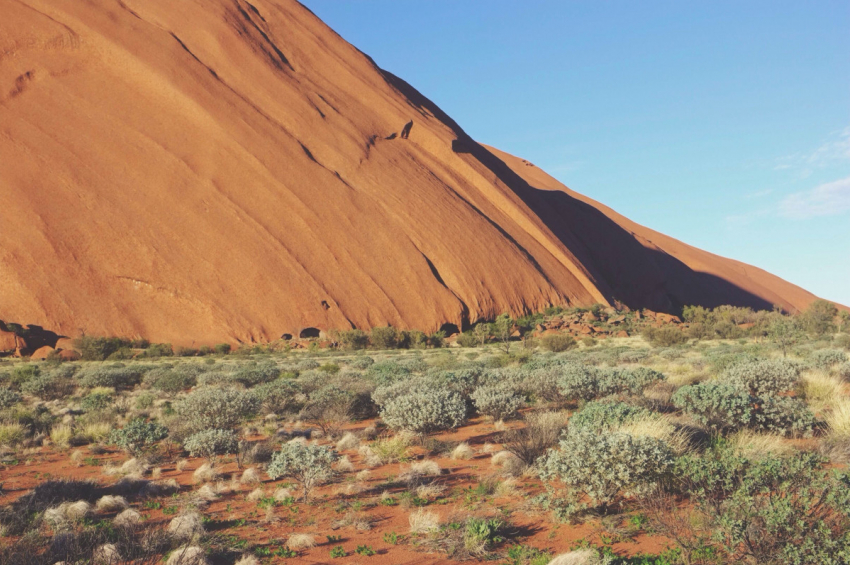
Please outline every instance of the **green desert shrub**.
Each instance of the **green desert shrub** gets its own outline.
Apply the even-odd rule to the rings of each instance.
[[[233,375],[232,382],[240,384],[246,387],[252,387],[264,383],[272,382],[280,376],[282,370],[272,363],[267,363],[259,364],[253,363],[249,365],[240,367]]]
[[[139,418],[130,421],[124,428],[111,431],[108,441],[135,456],[139,455],[147,451],[157,442],[168,436],[168,430],[165,426]]]
[[[761,359],[736,363],[726,370],[724,377],[725,381],[755,396],[774,395],[792,390],[796,385],[799,379],[799,371],[794,364],[782,359],[770,360]]]
[[[461,347],[467,348],[471,348],[478,347],[480,344],[479,338],[470,331],[467,331],[460,334],[457,338],[457,344]]]
[[[366,372],[364,376],[368,379],[373,381],[378,386],[388,385],[400,380],[409,378],[411,374],[411,370],[407,367],[394,362],[380,362],[372,365]]]
[[[262,384],[253,389],[254,396],[258,399],[264,409],[276,413],[283,413],[294,412],[300,409],[303,404],[305,398],[301,391],[298,382],[293,379],[279,379],[274,381]]]
[[[378,327],[372,329],[369,336],[369,340],[372,346],[377,349],[396,349],[399,345],[399,340],[400,336],[398,330],[390,326]]]
[[[577,401],[582,400],[586,401],[596,399],[599,395],[599,389],[598,384],[601,378],[600,371],[594,367],[587,366],[575,363],[564,364],[560,369],[560,374],[558,379],[559,391],[562,397],[571,401]]]
[[[843,333],[836,336],[834,340],[835,346],[840,349],[850,350],[850,334]]]
[[[812,353],[808,360],[809,364],[818,369],[828,370],[837,365],[847,362],[848,358],[846,352],[836,349],[823,349]]]
[[[154,389],[169,393],[178,393],[192,388],[197,382],[197,374],[193,371],[189,371],[176,368],[159,368],[149,371],[144,377],[144,383]]]
[[[328,385],[313,392],[299,413],[299,419],[303,420],[319,427],[325,435],[333,436],[338,434],[343,426],[351,421],[354,415],[356,395],[350,391],[334,385]]]
[[[844,363],[837,368],[836,372],[839,377],[845,380],[850,380],[850,362]]]
[[[130,341],[119,338],[114,338],[87,336],[84,336],[74,340],[74,348],[79,351],[83,360],[90,361],[103,361],[123,349],[129,349],[132,345]]]
[[[365,370],[372,366],[375,362],[373,358],[368,356],[358,356],[354,358],[347,362],[348,366],[353,369],[361,370]]]
[[[637,367],[635,368],[614,368],[605,370],[598,373],[599,377],[599,381],[597,386],[599,396],[605,396],[617,394],[628,394],[637,395],[641,394],[644,389],[655,383],[665,380],[664,375],[658,371],[647,367]]]
[[[367,348],[369,341],[369,336],[364,331],[357,329],[350,330],[342,331],[338,332],[337,340],[341,348],[348,350],[361,350]]]
[[[693,455],[680,458],[676,464],[675,481],[682,493],[689,496],[701,512],[728,559],[723,562],[749,562],[771,565],[794,564],[847,563],[845,556],[850,543],[850,478],[845,471],[835,472],[824,468],[825,460],[812,453],[798,452],[786,457],[770,455],[756,459],[749,459],[736,454],[730,449],[719,448],[710,450],[701,456]]]
[[[582,409],[570,418],[569,423],[571,429],[593,431],[599,432],[615,428],[627,422],[649,417],[652,413],[645,408],[620,402],[591,401],[587,403]]]
[[[737,429],[750,426],[754,421],[756,399],[748,393],[731,384],[714,382],[705,382],[700,384],[683,386],[675,392],[672,399],[674,405],[689,415],[701,424],[716,432]]]
[[[42,373],[22,383],[20,388],[23,393],[38,397],[44,400],[54,400],[63,398],[72,395],[76,388],[76,383],[72,377],[73,371],[69,374],[67,371],[57,370],[46,373]]]
[[[79,385],[86,388],[107,387],[118,389],[129,389],[140,383],[144,374],[150,367],[140,365],[136,366],[132,365],[130,366],[115,366],[111,367],[103,366],[93,366],[82,369],[77,375]]]
[[[543,348],[552,352],[563,352],[577,347],[577,343],[574,337],[566,333],[552,333],[543,336],[540,341]]]
[[[405,430],[425,434],[437,431],[456,428],[464,422],[466,417],[466,404],[462,396],[457,392],[443,389],[425,388],[419,388],[386,401],[382,406],[380,414],[381,418],[388,427],[395,430]]]
[[[203,457],[214,463],[217,456],[222,455],[236,453],[238,446],[238,438],[235,432],[231,430],[224,430],[215,429],[211,430],[205,430],[194,434],[185,439],[183,443],[184,449],[189,452],[192,457]]]
[[[545,480],[558,479],[569,488],[573,497],[585,495],[596,504],[608,505],[617,501],[620,497],[642,493],[654,486],[673,469],[674,455],[665,443],[652,437],[636,437],[623,433],[601,434],[590,431],[575,431],[567,434],[559,443],[559,449],[550,451],[540,462],[540,476]]]
[[[642,337],[654,347],[667,347],[684,344],[688,341],[688,336],[680,328],[669,326],[658,327],[647,326],[641,333]]]
[[[21,395],[15,391],[7,387],[3,386],[0,389],[0,410],[7,409],[21,401],[22,399]]]
[[[37,378],[41,375],[41,370],[38,366],[30,364],[23,364],[15,367],[7,376],[6,380],[9,386],[15,389],[19,389],[30,380]]]
[[[498,384],[478,387],[471,396],[478,414],[488,416],[494,420],[505,420],[514,416],[519,408],[524,404],[524,397],[512,386],[504,384]]]
[[[291,478],[301,484],[304,500],[308,499],[310,493],[315,486],[333,475],[332,465],[339,457],[336,451],[325,446],[295,443],[285,443],[280,451],[273,454],[266,473],[274,480],[282,477]]]
[[[799,436],[810,435],[818,423],[816,417],[804,401],[796,398],[777,396],[766,396],[760,399],[755,415],[754,427],[762,431],[786,435]]]
[[[254,415],[259,408],[260,402],[252,392],[226,388],[208,388],[194,391],[174,405],[176,423],[187,436],[198,432],[210,429],[231,429],[244,420]]]
[[[102,411],[108,409],[112,404],[113,400],[112,395],[104,392],[93,392],[83,398],[80,404],[81,409],[86,413]]]

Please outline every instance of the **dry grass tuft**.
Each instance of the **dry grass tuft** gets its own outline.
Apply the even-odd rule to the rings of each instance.
[[[420,508],[409,515],[409,523],[411,533],[418,534],[422,534],[432,532],[439,529],[440,519],[438,515],[434,512],[423,508]]]
[[[142,522],[142,516],[138,511],[128,508],[120,513],[114,518],[113,523],[116,527],[134,527]]]
[[[455,448],[451,453],[451,459],[456,460],[468,460],[474,457],[475,453],[474,449],[466,442],[463,442],[458,445]]]
[[[827,372],[823,371],[808,371],[802,377],[800,385],[802,394],[812,409],[817,412],[832,404],[843,397],[843,385],[841,379],[831,375]]]
[[[825,416],[825,420],[829,428],[831,437],[835,439],[846,439],[850,438],[850,399],[841,399],[833,403],[831,410]]]
[[[169,524],[168,529],[169,534],[175,539],[183,541],[195,540],[204,534],[204,529],[201,515],[196,512],[188,512],[175,517]]]
[[[344,451],[348,450],[355,449],[359,446],[360,442],[359,438],[351,432],[346,432],[342,437],[336,444],[336,449],[339,451]]]
[[[126,499],[121,496],[105,495],[98,500],[95,506],[98,512],[117,512],[126,509],[129,505]]]
[[[257,469],[252,467],[253,468],[247,468],[242,474],[240,480],[241,484],[250,485],[257,484],[261,483],[261,478],[259,473]]]
[[[220,475],[218,471],[213,466],[208,463],[204,463],[193,472],[193,482],[197,483],[214,481],[218,479]]]
[[[206,558],[203,548],[196,546],[184,546],[176,549],[170,554],[166,565],[209,565],[209,562]]]
[[[355,470],[355,468],[353,464],[347,455],[343,455],[343,456],[339,458],[335,464],[336,470],[343,473],[351,472]]]
[[[739,455],[754,459],[758,459],[770,455],[787,455],[794,451],[794,448],[786,442],[782,436],[777,434],[766,434],[745,430],[732,435],[729,439],[729,446]]]
[[[662,415],[653,415],[624,423],[611,432],[625,433],[637,437],[652,437],[665,442],[678,456],[687,453],[691,448],[691,435],[686,431],[679,429],[667,418]]]
[[[296,551],[302,549],[311,548],[317,546],[315,536],[311,534],[301,533],[295,533],[290,535],[285,544],[292,550]]]
[[[581,550],[577,550],[564,554],[559,555],[550,561],[548,565],[602,565],[605,563],[595,550],[589,549],[585,549]]]

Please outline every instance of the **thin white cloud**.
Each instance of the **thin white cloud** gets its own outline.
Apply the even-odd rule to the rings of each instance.
[[[781,216],[796,219],[807,219],[817,217],[838,215],[850,212],[850,176],[842,179],[820,185],[811,190],[792,194],[784,198],[779,204],[779,212]]]
[[[850,125],[841,131],[833,134],[834,138],[823,143],[813,151],[807,153],[799,152],[776,159],[774,170],[798,169],[802,178],[810,176],[814,169],[826,167],[840,163],[850,161]]]

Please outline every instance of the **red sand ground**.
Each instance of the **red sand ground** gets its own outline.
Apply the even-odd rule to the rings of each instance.
[[[209,531],[249,541],[249,546],[258,545],[278,549],[291,533],[308,533],[316,536],[317,548],[299,550],[297,557],[285,559],[287,563],[373,563],[377,565],[419,563],[457,563],[444,554],[428,552],[404,541],[394,546],[384,541],[384,534],[392,532],[410,538],[408,517],[415,507],[373,505],[360,511],[374,523],[371,530],[359,531],[353,526],[336,525],[347,513],[337,510],[342,502],[374,502],[379,499],[388,477],[398,477],[406,463],[389,464],[374,468],[368,481],[363,484],[371,490],[355,495],[345,495],[338,492],[357,472],[367,468],[355,449],[343,452],[354,462],[355,470],[341,475],[338,481],[315,489],[309,504],[298,501],[293,507],[281,506],[274,511],[278,522],[266,523],[264,510],[245,498],[255,486],[242,486],[239,491],[225,494],[202,510],[204,516],[225,523],[208,527]],[[444,472],[435,482],[446,487],[446,492],[425,508],[438,513],[444,522],[455,513],[497,515],[505,508],[511,524],[520,532],[515,542],[557,554],[569,551],[572,545],[584,539],[599,542],[602,529],[597,519],[576,525],[554,523],[550,513],[535,509],[528,499],[544,491],[538,479],[519,477],[516,496],[502,497],[467,498],[463,492],[499,470],[490,463],[490,455],[480,452],[484,442],[493,442],[496,435],[493,424],[479,419],[455,432],[436,436],[439,440],[453,442],[466,441],[477,450],[474,459],[462,461],[432,456]],[[117,479],[104,476],[102,464],[119,464],[128,458],[120,451],[96,456],[101,466],[74,466],[69,459],[70,451],[43,447],[38,454],[30,456],[30,464],[0,469],[0,482],[4,482],[0,504],[8,504],[39,483],[50,478],[93,479],[106,486]],[[615,551],[625,556],[663,551],[669,544],[663,537],[639,534],[633,540],[612,544]],[[185,499],[166,497],[131,500],[131,506],[141,512],[149,523],[159,523],[164,527],[173,517],[158,509],[144,508],[145,500],[161,502],[163,508],[181,506]],[[181,473],[172,463],[162,464],[162,479],[176,479],[181,485],[181,494],[195,489],[191,473],[205,461],[191,458],[189,464]],[[263,487],[269,496],[279,487],[292,482],[286,479],[272,481],[262,472]],[[231,459],[219,467],[227,484],[232,473],[242,474]],[[358,545],[369,545],[378,553],[370,558],[353,552]],[[350,554],[344,558],[330,559],[329,551],[340,544]],[[368,427],[371,422],[361,422],[348,428],[354,432]],[[413,460],[422,458],[422,448],[411,448]],[[341,541],[327,542],[327,535],[340,536]],[[388,489],[397,496],[404,487]],[[244,525],[235,523],[244,518]]]
[[[805,307],[816,297],[763,271],[698,250],[641,227],[571,191],[524,162],[473,142],[450,117],[407,84],[382,70],[294,0],[20,0],[0,5],[0,221],[4,235],[0,253],[0,319],[41,326],[62,334],[141,336],[175,344],[266,341],[307,328],[394,326],[426,330],[559,304],[622,303],[670,313],[685,304]],[[411,119],[409,140],[399,135]]]

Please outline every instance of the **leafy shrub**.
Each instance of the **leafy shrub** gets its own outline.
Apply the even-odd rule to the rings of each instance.
[[[516,413],[517,409],[524,404],[524,397],[509,385],[501,384],[478,387],[472,394],[471,397],[479,414],[488,416],[495,420],[504,420],[513,417]]]
[[[617,368],[605,370],[597,373],[599,380],[597,387],[599,396],[605,396],[615,394],[631,394],[636,395],[641,394],[644,389],[650,385],[665,380],[664,375],[656,370],[645,367],[639,367],[635,368]]]
[[[634,437],[624,433],[602,434],[586,431],[570,432],[560,443],[560,449],[550,451],[541,461],[540,474],[544,480],[559,479],[575,493],[585,495],[598,504],[607,505],[617,501],[620,496],[640,493],[646,491],[673,469],[674,457],[668,446],[659,440],[649,437]]]
[[[683,344],[688,341],[688,336],[683,331],[676,327],[664,326],[659,328],[648,326],[642,332],[641,336],[654,347],[668,347]]]
[[[835,349],[825,349],[816,351],[809,357],[809,363],[814,367],[819,369],[828,370],[834,366],[848,361],[847,355],[844,351]]]
[[[850,362],[843,364],[837,368],[837,375],[841,378],[845,380],[850,380]]]
[[[363,370],[367,369],[374,364],[374,358],[367,356],[358,356],[348,362],[349,366],[354,369]]]
[[[94,392],[84,397],[81,403],[81,409],[85,412],[97,412],[107,409],[111,406],[113,398],[110,394],[102,392]]]
[[[225,355],[230,353],[232,348],[229,343],[221,343],[215,345],[213,349],[218,354]]]
[[[79,385],[87,388],[106,387],[118,389],[128,389],[140,383],[143,375],[149,367],[142,366],[116,367],[97,366],[84,368],[78,375]]]
[[[599,432],[615,428],[629,421],[649,417],[652,413],[644,408],[619,402],[606,402],[594,401],[588,403],[577,413],[572,416],[569,422],[571,429],[575,429]]]
[[[767,396],[760,399],[755,418],[754,426],[758,429],[773,433],[798,436],[803,435],[811,435],[817,423],[816,418],[805,402],[796,398]]]
[[[755,417],[754,406],[757,400],[746,392],[742,391],[736,386],[724,383],[707,382],[681,387],[672,397],[673,404],[688,414],[700,423],[715,431],[731,430],[751,425]]]
[[[155,422],[148,422],[143,419],[139,418],[130,421],[124,428],[114,430],[110,433],[109,442],[121,448],[135,456],[143,453],[158,441],[164,439],[168,434],[167,428]]]
[[[462,347],[467,348],[471,348],[478,347],[480,343],[479,338],[470,331],[467,331],[460,334],[457,339],[457,344]]]
[[[144,383],[152,388],[169,393],[175,393],[190,389],[197,383],[197,377],[194,371],[189,371],[177,369],[161,368],[151,370],[144,376]]]
[[[599,394],[598,384],[600,380],[600,371],[594,367],[590,367],[574,363],[570,363],[562,366],[558,381],[559,391],[562,396],[569,400],[591,400],[597,397]]]
[[[282,413],[293,412],[299,409],[303,403],[303,397],[299,385],[295,380],[287,379],[279,379],[274,381],[262,384],[253,389],[254,396],[260,401],[264,409],[276,413]]]
[[[311,394],[309,400],[299,413],[299,418],[303,420],[318,426],[325,435],[335,436],[347,422],[351,422],[354,412],[355,395],[351,392],[333,385],[329,385]]]
[[[105,360],[120,350],[131,347],[131,342],[125,339],[87,336],[84,336],[74,340],[74,348],[79,351],[83,360],[92,361],[101,361]]]
[[[728,556],[728,562],[750,562],[770,564],[792,564],[841,563],[850,541],[850,491],[847,487],[850,479],[845,472],[835,473],[823,469],[824,460],[812,453],[798,452],[789,457],[768,456],[755,460],[739,456],[727,449],[714,449],[701,456],[686,456],[677,460],[675,476],[680,489],[695,501]]]
[[[847,350],[850,350],[850,334],[843,333],[836,336],[834,342],[836,347]]]
[[[172,345],[169,343],[159,343],[155,344],[150,344],[145,350],[142,356],[150,358],[170,357],[174,355],[174,351]]]
[[[0,387],[0,410],[8,408],[21,401],[22,399],[21,395],[7,387]]]
[[[252,387],[262,383],[267,383],[275,380],[280,376],[281,371],[277,366],[272,363],[254,364],[242,367],[233,374],[232,381],[240,384],[246,387]]]
[[[366,372],[365,377],[373,381],[379,386],[388,385],[400,380],[408,378],[411,373],[411,369],[394,362],[382,362],[373,364]]]
[[[404,395],[393,398],[384,403],[380,414],[383,421],[391,428],[397,430],[406,430],[418,433],[430,433],[436,431],[455,428],[462,424],[466,417],[466,404],[462,396],[454,391],[430,388],[419,388]]]
[[[795,365],[784,360],[766,360],[762,359],[742,362],[732,365],[725,373],[724,380],[744,391],[754,396],[772,395],[788,391],[794,388],[799,379],[799,372]]]
[[[372,329],[370,333],[369,340],[372,346],[377,349],[393,349],[399,347],[399,332],[393,327],[388,326],[386,327],[377,327]]]
[[[562,352],[576,347],[577,343],[573,336],[566,333],[546,334],[541,339],[541,344],[545,350],[555,352]]]
[[[281,477],[290,477],[302,485],[304,501],[308,499],[310,491],[320,482],[329,478],[333,475],[332,465],[339,457],[336,451],[324,446],[295,443],[288,443],[283,445],[280,451],[273,454],[267,470],[269,477],[275,480]]]
[[[37,365],[24,364],[16,367],[9,373],[7,374],[8,382],[11,387],[20,389],[20,387],[30,380],[38,377],[41,375],[41,371]]]
[[[183,443],[184,448],[193,456],[199,456],[207,459],[213,464],[218,455],[236,453],[238,446],[238,436],[231,430],[225,430],[216,429],[212,430],[205,430],[194,434],[185,439]]]
[[[256,413],[259,407],[259,401],[253,393],[227,388],[221,389],[202,389],[194,391],[174,405],[178,425],[189,435],[202,431],[212,429],[231,429],[245,419]]]
[[[63,398],[72,395],[76,388],[76,384],[72,378],[63,371],[53,371],[49,373],[43,373],[26,381],[21,384],[21,391],[45,400],[54,400]]]
[[[369,336],[361,330],[357,329],[351,329],[353,330],[341,331],[338,333],[337,340],[341,347],[348,350],[359,350],[364,349],[367,347],[369,340]]]

